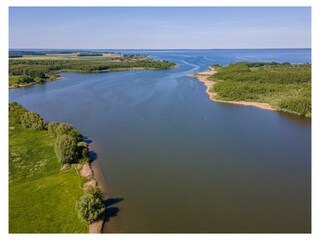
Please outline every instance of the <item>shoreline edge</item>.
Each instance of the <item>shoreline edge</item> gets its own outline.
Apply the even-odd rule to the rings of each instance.
[[[214,67],[210,66],[209,70],[192,74],[188,74],[185,76],[194,77],[195,77],[206,86],[206,92],[209,97],[210,100],[216,102],[228,104],[257,107],[261,109],[273,111],[277,111],[277,110],[271,107],[268,103],[252,102],[238,101],[234,101],[222,100],[216,99],[216,95],[218,95],[214,92],[209,91],[215,85],[213,84],[217,83],[216,81],[212,81],[208,79],[213,74],[217,73],[217,71]]]

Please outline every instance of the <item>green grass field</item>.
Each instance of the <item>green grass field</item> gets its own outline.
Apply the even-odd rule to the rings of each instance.
[[[83,194],[82,186],[85,180],[80,175],[75,168],[60,172],[60,165],[55,155],[53,145],[55,140],[48,135],[47,131],[37,131],[25,128],[19,124],[14,124],[10,122],[9,125],[9,233],[83,233],[88,231],[88,227],[87,223],[79,219],[75,207],[75,203]]]

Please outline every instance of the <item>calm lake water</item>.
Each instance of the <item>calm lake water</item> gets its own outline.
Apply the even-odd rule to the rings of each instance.
[[[63,73],[64,80],[18,89],[10,90],[10,101],[16,101],[31,110],[39,113],[48,121],[69,122],[92,140],[92,146],[97,155],[95,164],[99,164],[107,184],[110,197],[115,199],[109,207],[110,218],[105,231],[110,232],[208,232],[212,233],[229,232],[311,232],[311,123],[309,119],[293,115],[263,110],[257,108],[215,103],[209,100],[203,84],[186,74],[205,70],[211,65],[217,63],[224,65],[239,61],[272,61],[298,63],[311,62],[311,50],[217,50],[195,51],[137,51],[159,59],[166,59],[180,64],[176,69],[159,71],[133,71],[93,74]]]

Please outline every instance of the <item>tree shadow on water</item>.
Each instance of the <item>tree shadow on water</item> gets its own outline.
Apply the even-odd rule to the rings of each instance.
[[[90,140],[88,136],[83,136],[83,141],[87,143],[88,144],[92,143],[93,141],[91,139]]]
[[[122,201],[124,199],[122,198],[108,198],[105,202],[104,201],[106,208],[105,218],[105,222],[111,221],[110,220],[111,218],[117,216],[120,210],[118,207],[114,207],[113,205],[118,203]]]
[[[97,153],[92,150],[91,151],[90,145],[89,146],[89,155],[91,159],[91,163],[92,162],[96,160],[98,156],[97,157]],[[83,141],[87,143],[88,144],[90,144],[93,142],[88,136],[83,136]]]
[[[97,158],[97,153],[91,150],[89,150],[89,155],[91,159],[91,162],[95,161]]]

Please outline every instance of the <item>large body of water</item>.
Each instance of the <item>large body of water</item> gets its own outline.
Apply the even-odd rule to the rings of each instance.
[[[213,233],[228,232],[311,232],[311,124],[310,119],[293,115],[263,110],[257,108],[216,103],[209,100],[203,84],[186,74],[206,70],[211,65],[217,63],[224,65],[239,61],[272,61],[298,63],[311,62],[311,49],[299,50],[221,50],[189,51],[139,51],[158,59],[166,59],[180,64],[176,69],[159,71],[131,71],[95,74],[63,73],[64,80],[18,89],[10,90],[10,101],[16,101],[27,108],[40,114],[48,121],[69,122],[92,140],[92,146],[97,155],[97,160],[107,183],[109,194],[114,200],[109,212],[112,216],[104,231],[113,232],[209,232]]]

